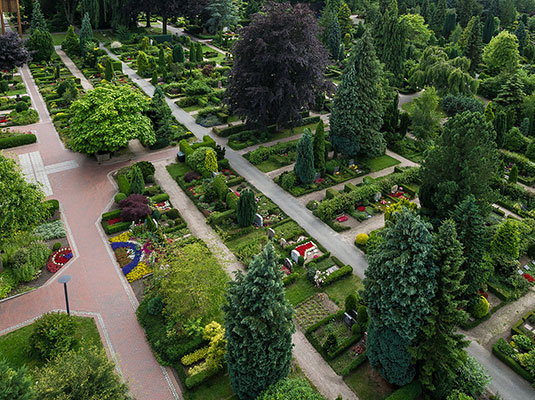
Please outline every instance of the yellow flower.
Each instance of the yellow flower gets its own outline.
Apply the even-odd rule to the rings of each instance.
[[[124,232],[119,235],[109,239],[110,243],[117,242],[124,242],[129,240],[131,236],[131,235],[130,231],[125,231],[127,232]]]
[[[128,282],[132,282],[141,278],[151,273],[152,269],[144,263],[140,262],[131,272],[126,275]]]

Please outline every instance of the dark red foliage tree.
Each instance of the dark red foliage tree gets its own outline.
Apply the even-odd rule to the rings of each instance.
[[[121,217],[123,221],[138,221],[146,217],[151,214],[151,210],[148,205],[148,198],[140,194],[132,194],[125,199],[119,202],[119,206],[121,207]]]
[[[233,52],[235,60],[226,92],[225,100],[232,112],[246,119],[247,123],[263,127],[272,124],[292,124],[300,121],[299,110],[315,101],[315,93],[325,86],[323,72],[328,62],[328,51],[318,40],[318,25],[316,19],[308,6],[300,3],[293,6],[289,3],[278,3],[268,2],[262,12],[253,15],[251,24],[240,31],[240,40],[234,45]]]
[[[13,68],[21,66],[30,60],[31,57],[29,51],[25,48],[23,43],[19,36],[14,32],[9,32],[4,35],[0,35],[0,70],[12,70]]]

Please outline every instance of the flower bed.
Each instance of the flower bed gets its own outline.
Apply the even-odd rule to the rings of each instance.
[[[134,256],[131,262],[121,268],[125,276],[129,273],[138,265],[143,253],[139,247],[139,243],[128,241],[130,242],[114,242],[110,244],[113,250],[120,248],[126,248],[131,250],[134,252]]]
[[[315,248],[317,246],[312,242],[311,241],[296,247],[295,250],[301,255],[299,256],[305,257],[307,250]]]
[[[47,268],[51,273],[55,273],[61,268],[72,258],[73,254],[69,246],[64,248],[61,248],[52,254],[49,259],[47,263]]]

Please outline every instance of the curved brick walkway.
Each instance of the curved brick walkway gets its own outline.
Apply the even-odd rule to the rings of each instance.
[[[38,143],[11,149],[3,153],[13,158],[29,152],[40,152],[45,166],[67,161],[75,161],[80,167],[47,175],[54,193],[52,197],[60,201],[66,226],[70,229],[69,238],[75,254],[74,260],[41,288],[18,297],[0,303],[0,333],[3,333],[48,311],[65,307],[62,287],[56,282],[61,273],[73,276],[69,283],[70,305],[73,312],[84,312],[99,316],[99,327],[111,355],[118,360],[118,367],[129,384],[132,393],[138,400],[167,400],[181,398],[178,386],[169,372],[158,364],[145,338],[144,332],[137,321],[135,310],[137,305],[132,290],[115,265],[113,255],[99,226],[99,215],[106,210],[117,189],[106,174],[124,164],[100,166],[93,160],[65,149],[61,143],[44,104],[26,66],[21,71],[34,105],[39,113],[41,122],[18,129],[35,130],[38,137]],[[163,157],[161,152],[143,157],[149,160]]]

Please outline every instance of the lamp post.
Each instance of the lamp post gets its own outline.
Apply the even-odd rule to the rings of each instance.
[[[68,315],[70,315],[69,303],[68,298],[67,286],[67,282],[69,282],[71,278],[69,275],[62,275],[58,280],[59,283],[64,285],[64,289],[66,305],[66,310]]]

